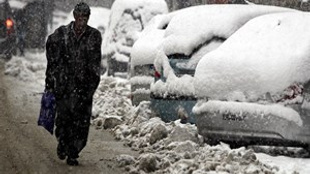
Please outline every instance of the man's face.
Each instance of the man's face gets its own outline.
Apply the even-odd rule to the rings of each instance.
[[[89,18],[89,16],[81,14],[76,14],[75,16],[74,14],[75,22],[75,26],[77,30],[83,30],[87,25]]]

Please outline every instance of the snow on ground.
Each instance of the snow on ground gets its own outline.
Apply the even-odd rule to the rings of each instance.
[[[289,171],[297,171],[301,174],[306,174],[310,173],[310,168],[308,167],[310,162],[310,159],[306,159],[290,158],[283,156],[270,156],[266,154],[262,153],[258,153],[257,155],[258,159],[263,162],[268,164],[273,165],[281,166],[280,171],[284,171],[282,172]]]
[[[257,154],[251,149],[240,148],[232,150],[227,144],[222,144],[215,146],[210,146],[202,142],[202,137],[198,135],[196,126],[188,124],[181,124],[179,120],[169,123],[165,123],[158,117],[154,117],[149,107],[149,102],[143,102],[137,107],[133,107],[129,98],[128,99],[130,88],[128,80],[110,77],[103,75],[99,86],[94,96],[93,123],[98,129],[109,128],[114,134],[116,139],[124,142],[124,144],[140,152],[140,156],[137,158],[124,154],[119,156],[117,159],[121,167],[125,167],[130,173],[145,173],[149,172],[158,173],[195,173],[193,174],[210,173],[270,173],[289,174],[295,171],[306,174],[310,170],[309,159],[285,157],[282,156],[276,157],[261,153]],[[27,52],[25,57],[13,57],[10,61],[6,63],[6,74],[13,76],[18,80],[24,81],[27,85],[31,84],[36,87],[35,91],[42,93],[44,85],[44,76],[46,64],[44,53],[33,53]],[[302,168],[300,164],[304,164]]]

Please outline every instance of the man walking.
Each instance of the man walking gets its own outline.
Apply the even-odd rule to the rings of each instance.
[[[89,130],[92,107],[93,94],[98,86],[100,79],[101,45],[102,41],[101,34],[98,30],[87,25],[90,14],[90,8],[86,3],[82,2],[76,5],[73,13],[75,21],[73,21],[68,25],[59,27],[54,33],[49,36],[46,45],[47,66],[45,83],[46,82],[45,90],[54,93],[56,100],[56,113],[55,126],[56,124],[55,134],[58,141],[57,152],[58,157],[63,161],[67,156],[67,165],[78,165],[77,157],[86,144]]]

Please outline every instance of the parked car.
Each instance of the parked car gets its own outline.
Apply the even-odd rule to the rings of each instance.
[[[193,109],[196,117],[196,122],[199,133],[204,136],[205,140],[212,144],[221,141],[236,145],[273,145],[305,147],[309,152],[310,136],[310,56],[310,33],[306,31],[310,30],[310,17],[308,13],[298,12],[300,13],[285,13],[271,14],[252,19],[228,39],[216,50],[204,56],[198,64],[196,70],[194,84],[197,96],[200,100]]]
[[[144,30],[142,31],[140,36],[134,44],[131,52],[130,71],[129,75],[131,86],[131,97],[133,105],[138,105],[142,101],[150,101],[150,86],[154,81],[154,65],[153,63],[157,53],[158,49],[162,43],[164,39],[165,34],[165,30],[169,24],[172,18],[179,13],[182,13],[183,10],[177,10],[167,14],[159,15],[155,16],[148,24]]]
[[[1,57],[3,57],[9,60],[16,51],[16,40],[15,25],[15,21],[13,17],[12,10],[7,0],[0,0],[0,53]]]
[[[151,85],[151,109],[165,121],[172,121],[180,118],[182,122],[196,123],[192,111],[192,107],[196,104],[197,99],[193,83],[193,76],[195,72],[196,66],[200,59],[206,54],[216,49],[228,38],[248,21],[256,17],[267,14],[293,10],[285,8],[257,5],[204,5],[183,9],[177,14],[173,16],[166,28],[163,40],[160,47],[158,48],[154,63],[156,71],[155,76],[156,82]]]
[[[156,54],[157,48],[161,43],[164,37],[165,29],[170,21],[166,19],[169,15],[171,19],[171,15],[175,13],[170,13],[168,14],[158,15],[153,18],[142,32],[138,40],[134,44],[132,48],[131,54],[130,69],[129,78],[131,86],[131,96],[132,104],[136,106],[140,104],[141,101],[150,101],[150,86],[154,81],[154,67],[153,62]]]
[[[168,8],[165,0],[115,0],[111,8],[111,11],[109,23],[102,45],[104,49],[103,56],[103,66],[107,66],[108,70],[107,74],[115,76],[127,77],[129,69],[128,69],[130,61],[131,48],[135,42],[139,37],[140,32],[144,29],[147,23],[155,16],[159,14],[163,14],[168,12]]]

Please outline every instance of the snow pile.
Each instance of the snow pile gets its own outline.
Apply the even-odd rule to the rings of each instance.
[[[310,34],[306,31],[310,29],[310,15],[307,13],[281,13],[267,15],[253,19],[233,35],[216,50],[202,58],[197,67],[195,77],[195,86],[196,94],[200,97],[209,97],[213,99],[223,99],[243,101],[257,101],[260,97],[268,92],[271,96],[275,95],[279,92],[284,92],[288,96],[287,92],[291,93],[295,90],[284,91],[293,84],[300,85],[309,80],[310,66],[309,52],[310,38]]]
[[[298,155],[297,153],[298,158],[292,158],[285,156],[278,156],[280,155],[272,156],[268,155],[264,153],[258,153],[257,155],[258,159],[264,163],[268,163],[270,165],[274,165],[281,166],[280,169],[278,173],[283,174],[281,173],[294,174],[309,174],[310,172],[309,164],[310,160],[309,158],[303,158],[305,159],[299,158],[303,156],[304,155]]]
[[[131,101],[129,98],[130,94],[130,90],[128,81],[123,79],[119,79],[106,76],[102,76],[99,86],[96,91],[93,97],[93,107],[92,116],[97,119],[93,121],[97,128],[112,128],[119,124],[123,121],[123,117],[128,114],[132,113],[132,108]]]
[[[41,77],[44,75],[46,67],[46,63],[45,65],[44,62],[41,62],[35,61],[35,58],[33,58],[34,55],[31,55],[33,57],[29,57],[30,55],[28,54],[27,53],[25,57],[15,57],[15,56],[9,61],[5,64],[5,74],[13,76],[22,81],[29,82],[30,82],[37,78],[37,76]],[[41,53],[37,54],[37,55],[42,57]]]
[[[123,124],[117,126],[113,131],[116,138],[121,140],[134,150],[140,151],[141,155],[136,158],[126,155],[120,155],[117,159],[121,167],[125,167],[126,170],[133,174],[154,172],[152,173],[196,173],[196,174],[209,172],[210,173],[275,173],[279,172],[279,168],[262,163],[257,159],[253,150],[249,150],[242,148],[231,150],[227,144],[220,144],[216,146],[210,146],[203,143],[202,137],[198,135],[196,126],[188,124],[181,124],[179,120],[169,123],[165,123],[158,118],[153,116],[151,110],[149,110],[149,102],[142,102],[139,106],[135,108],[135,112],[127,118]]]
[[[139,84],[141,85],[146,84],[144,85],[151,84],[153,81],[154,83],[154,77],[150,76],[147,76],[143,75],[141,76],[135,76],[131,78],[130,77],[130,82],[133,86],[133,84]]]

